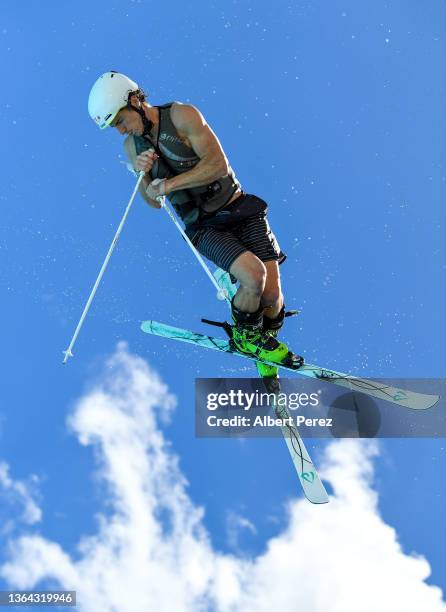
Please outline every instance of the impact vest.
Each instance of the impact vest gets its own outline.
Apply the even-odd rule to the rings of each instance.
[[[129,149],[133,149],[137,155],[150,148],[154,148],[159,157],[155,162],[150,173],[152,180],[159,178],[169,178],[191,170],[199,163],[200,159],[191,147],[187,146],[181,139],[170,117],[170,109],[173,102],[164,105],[155,107],[159,109],[159,123],[158,136],[156,142],[152,142],[148,137],[131,135],[126,139],[125,146],[126,151],[129,156]],[[229,167],[229,173],[207,185],[186,189],[180,189],[169,194],[169,201],[187,226],[209,216],[224,207],[229,201],[240,185],[232,169]],[[133,140],[132,147],[129,140]],[[133,163],[135,159],[129,159]]]

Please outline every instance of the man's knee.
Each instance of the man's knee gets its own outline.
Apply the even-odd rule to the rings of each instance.
[[[266,269],[262,262],[258,259],[258,263],[249,268],[243,276],[239,281],[241,286],[250,291],[254,293],[260,297],[264,291],[266,279]]]
[[[254,293],[260,297],[264,292],[267,275],[267,271],[265,266],[261,260],[251,253],[243,253],[233,264],[230,269],[230,273],[234,275],[242,287],[250,292]]]

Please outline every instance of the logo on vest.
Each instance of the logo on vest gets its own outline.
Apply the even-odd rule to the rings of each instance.
[[[159,140],[163,140],[169,142],[176,142],[181,143],[181,142],[180,138],[173,136],[162,131],[159,137]]]

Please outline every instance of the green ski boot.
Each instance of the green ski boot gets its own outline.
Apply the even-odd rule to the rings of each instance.
[[[273,337],[277,338],[279,331],[283,325],[284,317],[284,306],[282,309],[276,318],[277,319],[271,319],[264,315],[263,320],[263,327],[264,333]],[[257,362],[256,367],[259,374],[262,378],[277,378],[279,374],[279,368],[265,364],[261,362]]]
[[[301,358],[291,353],[286,345],[277,341],[274,335],[265,332],[263,328],[263,306],[253,313],[248,313],[241,311],[232,304],[232,315],[234,323],[232,327],[232,339],[235,346],[239,351],[259,358],[265,360],[280,364],[296,364]],[[259,366],[266,368],[264,371],[266,376],[275,376],[276,367],[258,363],[257,367],[260,374]],[[274,372],[269,375],[268,372]]]
[[[279,332],[283,325],[285,317],[297,313],[297,311],[291,311],[285,314],[285,306],[283,305],[281,310],[276,318],[272,319],[264,315],[263,320],[263,330],[265,334],[277,339],[277,337]],[[279,368],[265,364],[261,362],[257,362],[256,365],[259,375],[264,378],[277,378],[279,374]],[[304,361],[302,357],[296,356],[296,358],[300,359],[302,365]]]

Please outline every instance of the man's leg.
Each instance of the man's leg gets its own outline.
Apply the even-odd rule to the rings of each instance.
[[[272,260],[264,262],[267,272],[265,287],[261,300],[261,304],[264,308],[263,327],[264,332],[276,339],[280,330],[283,325],[285,312],[284,307],[284,300],[281,288],[279,266],[277,260]],[[256,366],[260,375],[265,378],[277,378],[279,374],[278,368],[270,366],[257,362]]]
[[[251,252],[245,252],[237,258],[230,268],[230,273],[239,281],[240,286],[234,299],[234,306],[245,312],[254,312],[259,309],[260,304],[263,307],[265,316],[270,319],[275,319],[280,313],[283,307],[284,301],[281,287],[279,267],[277,261],[271,261],[263,262]]]
[[[246,353],[274,363],[294,363],[296,358],[283,343],[278,342],[272,333],[264,333],[264,308],[261,304],[261,299],[264,294],[267,281],[267,266],[249,248],[244,248],[245,242],[233,233],[208,228],[198,236],[195,244],[200,253],[221,267],[227,270],[240,282],[240,286],[232,301],[232,316],[234,324],[232,328],[232,340],[239,350]],[[273,288],[277,285],[278,271],[272,267],[272,275],[265,298],[272,300]],[[248,229],[254,246],[258,245],[258,240],[253,238],[254,229],[258,230],[257,226],[259,220],[252,220],[256,227],[246,228],[246,222],[243,228]],[[272,315],[277,308],[276,299],[267,304],[268,308],[272,308]],[[262,225],[260,229],[265,229]]]
[[[285,344],[279,342],[275,339],[276,333],[265,334],[264,324],[265,320],[264,313],[265,307],[273,317],[270,321],[274,324],[277,316],[283,315],[282,308],[283,300],[280,288],[280,278],[276,262],[263,262],[251,252],[247,251],[239,256],[230,267],[230,273],[240,282],[240,286],[232,301],[233,333],[233,339],[239,350],[256,355],[263,359],[278,363],[282,363],[286,359],[290,360],[294,358]],[[277,369],[264,365],[267,375],[277,375]],[[280,322],[278,329],[282,326]]]
[[[239,289],[234,297],[233,303],[235,307],[242,311],[251,313],[256,312],[259,308],[261,298],[264,292],[267,278],[267,269],[264,263],[256,256],[251,252],[245,251],[232,264],[229,271],[240,283]]]
[[[275,319],[280,313],[284,305],[284,301],[281,287],[279,267],[278,262],[274,260],[263,263],[266,269],[266,280],[264,289],[261,298],[261,304],[264,308],[264,315],[269,319]]]

